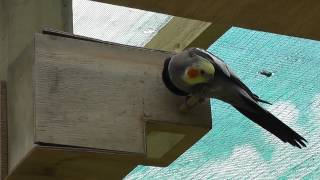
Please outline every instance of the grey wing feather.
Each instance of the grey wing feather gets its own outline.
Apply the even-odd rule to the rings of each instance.
[[[212,54],[204,50],[197,48],[193,48],[195,49],[191,49],[191,52],[193,52],[197,55],[208,60],[213,64],[216,69],[217,70],[223,73],[228,77],[232,76],[231,75],[231,73],[226,63],[225,63],[221,60]]]
[[[252,92],[249,88],[249,87],[244,84],[236,74],[231,71],[230,72],[230,79],[240,87],[246,91],[251,97],[254,100],[258,102],[264,103],[267,104],[271,105],[273,104],[265,100],[261,99],[260,98],[260,97]]]
[[[214,64],[215,68],[224,73],[224,75],[228,77],[237,84],[241,87],[247,91],[251,92],[249,88],[245,85],[235,73],[229,69],[227,64],[214,55],[207,51],[201,50],[203,49],[196,49],[197,51],[199,56],[204,57],[204,58],[209,60]]]
[[[245,85],[240,79],[233,71],[229,69],[227,64],[219,58],[211,53],[207,51],[197,48],[194,49],[195,54],[196,54],[206,59],[210,60],[211,63],[213,63],[216,69],[221,72],[227,77],[235,83],[240,87],[244,89],[255,101],[264,103],[268,104],[272,104],[270,102],[260,99],[259,96],[258,96],[251,91],[248,86]]]

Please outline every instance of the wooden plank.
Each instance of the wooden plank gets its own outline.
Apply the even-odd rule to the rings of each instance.
[[[145,153],[144,130],[144,123],[141,119],[143,106],[142,101],[143,83],[150,81],[153,77],[145,76],[145,71],[162,62],[168,54],[163,52],[149,51],[137,48],[130,48],[80,40],[38,34],[36,37],[36,61],[34,70],[35,74],[36,130],[36,141],[39,142],[110,150],[137,153]]]
[[[86,179],[90,180],[117,179],[121,179],[129,173],[133,168],[137,166],[137,157],[133,157],[125,154],[117,154],[110,152],[108,154],[104,153],[88,152],[82,151],[78,149],[70,150],[64,148],[44,147],[39,146],[34,148],[30,154],[19,164],[14,171],[10,173],[8,180],[79,180]]]
[[[144,49],[109,45],[67,38],[41,35],[36,35],[36,42],[35,85],[36,121],[36,141],[40,142],[101,149],[116,150],[139,153],[145,153],[144,130],[144,124],[141,118],[146,121],[166,122],[173,123],[207,127],[211,127],[211,117],[208,102],[203,104],[187,114],[180,114],[178,108],[185,98],[177,97],[169,92],[163,84],[161,78],[162,65],[163,61],[169,54],[164,52]]]
[[[141,9],[182,17],[210,22],[214,24],[223,24],[227,26],[236,26],[253,29],[276,33],[313,39],[320,39],[320,25],[318,22],[320,18],[320,10],[319,12],[320,1],[316,0],[307,0],[303,1],[299,0],[258,0],[247,0],[243,1],[235,0],[202,0],[201,2],[197,0],[189,0],[186,4],[186,0],[152,0],[138,0],[134,1],[130,0],[96,0],[98,1],[118,5]]]
[[[217,23],[215,24],[210,24],[210,26],[205,29],[201,34],[188,45],[187,48],[192,47],[198,47],[206,49],[222,36],[230,27],[230,26],[222,24],[217,24]]]
[[[53,133],[56,137],[61,136],[57,142],[47,135],[40,135],[53,128],[61,128],[58,123],[50,125],[54,120],[61,119],[59,116],[66,112],[56,113],[60,112],[59,108],[72,111],[75,108],[83,108],[78,104],[87,104],[84,110],[76,111],[78,116],[81,112],[88,113],[88,107],[96,110],[92,117],[98,113],[105,112],[100,109],[104,106],[106,114],[103,114],[106,120],[118,117],[119,112],[126,111],[123,116],[127,119],[115,121],[120,125],[113,124],[113,129],[109,130],[103,129],[103,132],[98,133],[99,137],[89,134],[86,136],[76,133],[77,137],[83,137],[80,143],[76,138],[75,144],[70,144],[70,140],[67,145],[81,146],[88,147],[88,142],[83,142],[85,138],[94,137],[95,140],[106,136],[100,135],[106,132],[119,135],[115,130],[127,127],[127,124],[121,124],[122,121],[131,123],[129,128],[133,128],[133,131],[129,129],[125,130],[127,137],[129,132],[142,133],[136,130],[142,125],[134,125],[136,119],[147,121],[152,121],[158,123],[171,123],[183,125],[198,126],[207,128],[211,128],[211,115],[208,101],[188,113],[184,114],[179,112],[179,106],[184,101],[184,97],[178,97],[169,92],[164,85],[161,79],[162,68],[164,59],[170,55],[166,52],[128,46],[111,43],[110,44],[99,41],[95,42],[91,39],[85,39],[81,40],[81,37],[74,38],[65,34],[61,37],[48,35],[42,35],[38,34],[36,37],[36,62],[35,67],[36,91],[36,104],[37,130],[37,138],[44,138],[47,140],[36,140],[47,143],[60,144],[64,141],[65,134]],[[106,147],[102,144],[97,143],[89,147],[93,148],[115,150],[110,148],[110,141]],[[71,120],[64,116],[61,123],[68,126],[68,121]],[[133,141],[124,143],[125,146],[132,145]],[[69,127],[69,131],[73,129],[83,133],[78,129],[73,127]],[[107,123],[98,119],[94,122],[101,123]],[[52,119],[53,112],[59,117]],[[82,79],[87,80],[85,84],[81,84]],[[52,109],[52,114],[44,109]],[[137,152],[127,149],[121,149],[130,152]],[[60,93],[67,93],[71,87],[70,93],[66,95]],[[113,109],[108,106],[116,107],[119,109]],[[87,94],[92,95],[86,99]],[[90,125],[82,125],[86,128]],[[113,114],[114,110],[118,113]],[[53,103],[48,106],[47,103]],[[112,136],[107,138],[116,138]],[[71,86],[79,86],[75,88]],[[81,103],[77,101],[85,101]],[[51,119],[50,123],[47,119]],[[82,123],[81,120],[78,125]],[[46,124],[45,126],[39,124]]]
[[[151,40],[151,41],[146,44],[145,47],[148,48],[158,49],[168,51],[172,51],[179,52],[186,48],[187,47],[201,34],[211,25],[211,23],[202,21],[194,20],[178,17],[173,17]],[[207,41],[213,42],[212,41],[212,40],[207,39]],[[202,46],[198,46],[196,47],[200,47]],[[204,48],[206,47],[201,47]]]
[[[5,178],[7,176],[8,172],[8,140],[7,113],[7,92],[6,83],[5,81],[1,81],[0,84],[0,178],[1,180]]]

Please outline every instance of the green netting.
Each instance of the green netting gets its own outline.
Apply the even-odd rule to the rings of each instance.
[[[283,121],[305,137],[309,142],[308,147],[300,150],[282,142],[253,123],[228,105],[212,99],[213,121],[213,129],[195,145],[168,167],[164,168],[139,166],[128,175],[125,179],[244,179],[272,179],[276,178],[285,179],[294,179],[298,178],[313,179],[320,178],[320,77],[320,42],[316,41],[236,28],[232,28],[226,33],[208,49],[227,62],[230,66],[253,91],[264,99],[274,104],[264,106]],[[257,73],[262,70],[267,70],[275,73],[270,78]]]

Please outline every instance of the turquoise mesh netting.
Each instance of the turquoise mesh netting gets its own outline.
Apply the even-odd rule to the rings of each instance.
[[[213,129],[203,138],[168,167],[164,168],[155,167],[139,166],[128,175],[125,179],[258,179],[294,179],[298,178],[311,179],[320,179],[320,72],[320,42],[316,41],[248,30],[239,28],[232,28],[211,46],[208,50],[223,59],[241,78],[253,91],[261,97],[273,103],[273,105],[263,105],[283,121],[302,135],[309,141],[308,147],[300,150],[282,142],[246,118],[227,104],[212,99]],[[257,73],[263,69],[274,73],[270,78]]]

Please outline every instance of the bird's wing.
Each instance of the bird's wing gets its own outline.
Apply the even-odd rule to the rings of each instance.
[[[306,139],[305,139],[285,124],[276,117],[262,107],[252,99],[243,91],[240,90],[240,96],[242,97],[243,103],[240,104],[242,105],[236,105],[238,106],[233,105],[236,109],[248,118],[265,129],[279,138],[284,142],[287,142],[296,147],[301,148],[302,146],[306,147]]]
[[[240,79],[233,71],[229,70],[230,74],[230,80],[232,81],[247,92],[251,97],[252,98],[257,102],[260,102],[265,103],[271,105],[271,103],[267,101],[262,99],[257,95],[252,92],[249,87],[244,84]]]
[[[201,57],[210,61],[214,66],[216,70],[217,71],[222,72],[225,76],[230,77],[230,71],[226,63],[225,63],[221,60],[209,52],[198,48],[194,48],[190,50],[190,52],[195,54]]]
[[[271,104],[271,103],[262,99],[260,99],[260,97],[252,92],[249,88],[249,87],[244,84],[236,74],[231,71],[230,72],[230,80],[232,81],[247,92],[251,97],[252,98],[257,102],[260,102],[268,104],[272,105]]]
[[[247,92],[255,101],[264,103],[268,104],[272,104],[270,102],[260,99],[259,96],[258,96],[251,91],[248,86],[245,85],[240,79],[228,66],[225,62],[218,57],[207,51],[198,48],[197,47],[195,51],[196,53],[196,54],[206,59],[210,60],[211,64],[212,62],[213,64],[217,70],[221,72],[232,81]]]

